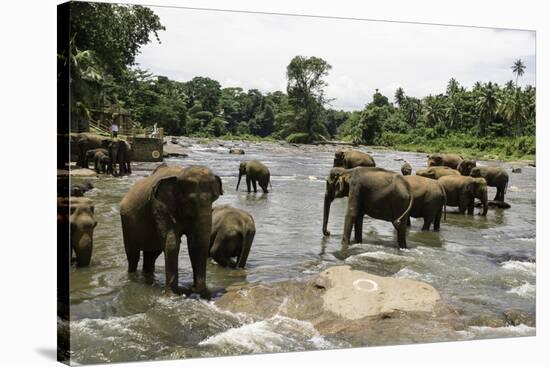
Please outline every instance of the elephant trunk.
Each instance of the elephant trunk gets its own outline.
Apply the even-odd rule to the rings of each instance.
[[[486,216],[488,211],[488,195],[487,188],[485,188],[482,192],[482,194],[480,200],[482,201],[483,207],[483,211],[481,214],[484,216]]]
[[[326,194],[325,192],[324,203],[323,218],[322,231],[324,236],[328,236],[331,234],[330,233],[327,228],[328,226],[329,215],[330,209],[331,204],[334,199],[334,194],[330,191],[327,188]]]
[[[194,279],[193,290],[200,295],[208,297],[208,291],[206,283],[206,269],[209,250],[212,225],[212,214],[211,205],[206,208],[199,209],[199,211],[192,236],[193,240],[190,246],[188,246],[193,271]]]
[[[238,190],[241,180],[243,174],[240,172],[239,173],[238,181],[237,184],[236,189],[238,192]]]
[[[93,247],[93,235],[90,231],[76,233],[77,237],[73,247],[76,255],[76,262],[78,267],[84,267],[89,266],[91,259]]]
[[[244,268],[250,251],[253,240],[254,234],[249,232],[243,234],[241,252],[239,256],[238,261],[236,266],[242,268]]]

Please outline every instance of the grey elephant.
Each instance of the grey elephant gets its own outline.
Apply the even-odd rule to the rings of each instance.
[[[469,176],[473,168],[477,167],[477,162],[474,160],[468,159],[462,161],[457,168],[458,171],[464,176]]]
[[[414,200],[413,205],[410,212],[410,216],[414,218],[423,218],[424,222],[422,228],[423,231],[429,231],[430,227],[433,223],[434,232],[440,229],[441,216],[446,213],[446,195],[443,186],[436,180],[416,175],[406,175],[405,179],[411,187]]]
[[[270,185],[270,171],[265,165],[260,162],[256,160],[252,160],[245,162],[241,162],[239,168],[239,174],[236,189],[238,191],[242,176],[245,175],[246,179],[247,191],[251,193],[251,183],[255,192],[257,192],[257,182],[265,194],[268,193],[268,185]]]
[[[229,151],[230,154],[234,154],[243,155],[245,154],[245,151],[243,149],[239,148],[230,148]]]
[[[96,153],[100,152],[108,157],[109,153],[108,149],[102,148],[94,148],[96,149],[91,149],[86,152],[85,165],[84,169],[85,168],[89,168],[89,162],[94,162],[95,165],[95,157]],[[94,165],[94,168],[97,172],[97,169]]]
[[[483,208],[482,215],[486,217],[488,209],[487,184],[484,178],[476,178],[458,175],[460,176],[444,176],[437,180],[444,187],[447,200],[447,206],[459,207],[459,213],[463,214],[467,211],[469,215],[474,215],[474,204],[476,198],[481,201]]]
[[[206,267],[209,249],[212,224],[212,204],[223,192],[221,179],[206,167],[199,166],[179,167],[172,167],[162,164],[155,169],[151,175],[136,182],[121,201],[120,212],[124,245],[128,262],[128,272],[136,272],[140,256],[143,251],[143,273],[153,273],[157,257],[164,251],[166,280],[165,289],[178,294],[183,292],[178,283],[178,257],[182,235],[186,235],[189,255],[193,271],[193,284],[191,291],[197,293],[203,297],[210,297],[206,284]]]
[[[456,169],[462,161],[463,157],[459,155],[455,154],[442,154],[438,153],[436,154],[432,154],[427,156],[428,160],[427,163],[428,167],[437,166],[446,166],[451,168]]]
[[[89,150],[93,149],[100,148],[108,149],[110,144],[113,140],[111,138],[96,134],[90,133],[79,133],[71,136],[71,140],[76,147],[77,154],[78,156],[77,161],[77,165],[81,167],[88,168],[88,163],[86,159],[86,154]]]
[[[351,230],[355,227],[355,242],[362,242],[363,216],[367,215],[373,218],[391,222],[397,232],[399,248],[407,248],[406,235],[407,223],[413,203],[413,196],[411,187],[404,177],[394,172],[380,168],[372,167],[357,167],[345,171],[338,175],[335,185],[334,192],[335,198],[348,196],[348,205],[345,220],[342,242],[344,246],[350,243]]]
[[[93,201],[91,199],[83,197],[72,197],[70,198],[58,198],[58,207],[61,208],[69,206],[69,209],[70,237],[71,252],[74,253],[77,267],[85,267],[90,265],[93,249],[93,234],[94,230],[97,225],[97,221],[95,217]],[[58,217],[58,221],[66,223],[66,219]]]
[[[335,198],[335,190],[336,182],[341,174],[347,170],[341,167],[332,168],[326,180],[326,187],[324,199],[324,205],[323,218],[322,231],[324,236],[329,236],[330,234],[327,228],[328,226],[328,221],[330,212],[330,208],[332,203]],[[356,233],[355,237],[358,237],[358,234]]]
[[[113,167],[111,163],[111,161],[108,155],[101,151],[96,151],[93,158],[94,160],[94,168],[97,173],[111,173]]]
[[[120,139],[114,139],[108,146],[109,153],[109,157],[111,162],[112,169],[111,170],[113,175],[117,176],[119,175],[132,174],[131,169],[132,147],[130,143],[124,140]]]
[[[486,166],[478,167],[480,166],[472,168],[470,172],[470,177],[481,177],[485,179],[488,186],[492,187],[496,187],[497,192],[493,200],[496,201],[504,202],[505,195],[509,180],[509,176],[507,172],[501,167]]]
[[[210,239],[210,246],[209,255],[221,266],[244,268],[249,254],[256,231],[254,219],[248,212],[226,205],[213,207],[212,220],[212,231]],[[236,261],[231,258],[236,257]]]
[[[86,192],[93,189],[95,187],[89,182],[78,184],[77,182],[76,184],[72,184],[70,188],[70,196],[75,197],[82,197],[84,194]]]
[[[407,176],[412,174],[412,166],[407,162],[405,162],[401,167],[401,171],[403,176]]]
[[[436,180],[444,176],[452,175],[459,176],[460,172],[455,169],[445,166],[434,166],[429,168],[421,169],[416,171],[416,175]]]
[[[356,167],[360,166],[367,167],[375,167],[376,165],[373,157],[366,153],[352,150],[346,151],[339,151],[335,153],[333,164],[333,167],[342,167],[347,169]]]

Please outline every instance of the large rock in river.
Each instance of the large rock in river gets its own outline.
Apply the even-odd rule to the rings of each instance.
[[[235,286],[228,288],[226,293],[214,302],[219,308],[235,312],[243,312],[258,318],[265,319],[279,315],[310,322],[324,336],[337,336],[354,346],[398,344],[455,340],[461,339],[456,330],[463,329],[464,325],[456,313],[442,302],[439,293],[429,284],[413,280],[378,276],[355,270],[348,266],[336,266],[323,271],[319,276],[308,281],[286,281],[273,284],[249,285],[239,287]]]

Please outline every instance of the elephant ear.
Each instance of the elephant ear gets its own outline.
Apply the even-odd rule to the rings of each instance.
[[[173,223],[177,223],[175,218],[177,209],[176,204],[175,190],[177,182],[177,176],[169,176],[163,178],[156,182],[152,188],[149,199],[151,202],[156,203],[157,208],[162,207],[163,214],[165,214],[169,216]],[[155,208],[155,204],[153,207]]]
[[[219,176],[215,175],[216,183],[215,187],[213,190],[213,196],[215,197],[214,201],[215,200],[220,196],[223,195],[224,191],[223,190],[223,186],[221,178]]]

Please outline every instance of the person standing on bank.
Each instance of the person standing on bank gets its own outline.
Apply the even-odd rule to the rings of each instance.
[[[115,122],[113,122],[111,128],[112,137],[115,138],[117,138],[118,132],[118,128],[119,130],[117,123]]]

